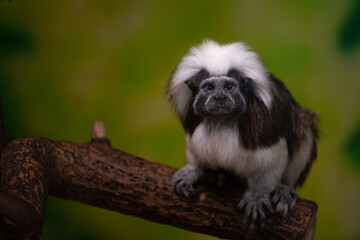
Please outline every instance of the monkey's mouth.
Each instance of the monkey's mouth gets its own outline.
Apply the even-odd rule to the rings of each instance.
[[[207,112],[212,115],[219,115],[230,114],[234,112],[235,108],[235,107],[233,103],[225,102],[217,102],[213,103],[208,103],[206,107]]]
[[[238,103],[235,101],[231,99],[221,99],[220,101],[215,99],[209,99],[199,98],[196,102],[195,100],[194,109],[195,113],[201,116],[206,117],[219,117],[236,116],[237,114],[245,112],[245,104],[243,104],[243,102]]]

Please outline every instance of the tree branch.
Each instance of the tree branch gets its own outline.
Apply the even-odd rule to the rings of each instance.
[[[5,119],[3,114],[2,103],[1,96],[0,99],[0,154],[7,141],[6,131],[5,126]],[[1,158],[0,160],[1,162]]]
[[[249,231],[247,225],[242,223],[242,213],[235,208],[244,191],[244,186],[234,184],[222,190],[214,189],[204,186],[197,186],[201,193],[198,199],[186,199],[175,195],[171,185],[171,178],[176,169],[171,167],[148,161],[112,148],[109,141],[106,137],[104,123],[95,121],[92,127],[91,142],[87,143],[74,143],[62,141],[53,141],[45,138],[35,137],[16,139],[7,144],[3,112],[0,98],[0,160],[0,239],[40,239],[48,194],[62,198],[73,200],[126,214],[137,216],[152,221],[223,238],[238,239],[312,239],[315,229],[317,205],[313,202],[300,199],[286,217],[269,216],[263,229],[259,228],[254,231]]]
[[[237,239],[312,239],[314,232],[317,207],[314,202],[300,199],[286,217],[269,216],[263,229],[258,228],[254,231],[248,230],[248,226],[242,223],[242,211],[237,211],[236,206],[244,193],[244,187],[234,185],[222,190],[218,190],[202,187],[200,198],[191,200],[177,196],[172,189],[171,178],[176,169],[171,167],[148,161],[112,148],[109,141],[105,135],[105,129],[102,123],[97,122],[93,125],[92,136],[92,141],[88,143],[74,143],[62,141],[53,141],[45,138],[31,137],[13,140],[3,148],[1,170],[2,174],[0,200],[0,237],[39,239],[41,232],[45,210],[46,200],[48,193],[57,197],[73,200],[126,214],[132,215],[156,222],[175,226],[181,228],[222,238]]]

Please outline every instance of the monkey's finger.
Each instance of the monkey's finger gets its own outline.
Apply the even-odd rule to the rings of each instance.
[[[238,204],[237,208],[240,210],[244,207],[244,203],[242,201]]]
[[[184,195],[184,188],[185,184],[184,181],[180,181],[176,184],[175,189],[175,191],[180,195]]]
[[[179,181],[173,182],[173,186],[176,193],[180,194],[181,193],[182,185],[182,181],[181,180],[177,180]]]
[[[284,208],[284,210],[282,216],[283,217],[285,217],[287,215],[289,208],[287,204]]]
[[[295,204],[296,200],[296,199],[290,197],[288,198],[284,198],[282,202],[284,204],[286,204],[289,209]]]
[[[293,208],[295,206],[297,198],[298,198],[296,194],[296,198],[292,200],[289,206],[289,209]]]
[[[256,221],[251,221],[250,228],[251,231],[254,231],[255,227]]]
[[[250,204],[247,204],[245,210],[243,218],[243,223],[246,223],[248,220],[250,216],[252,207]]]
[[[289,205],[289,209],[293,208],[298,198],[298,195],[295,193],[297,192],[291,191],[290,196],[291,197],[289,201],[291,202],[287,205]]]
[[[288,205],[283,203],[284,202],[279,202],[276,207],[276,212],[281,214],[284,218],[287,215],[288,211]]]
[[[271,203],[269,202],[271,201],[266,201],[264,204],[265,207],[269,212],[274,213],[275,211]]]
[[[296,200],[298,197],[297,193],[294,191],[290,191],[290,195],[291,199],[292,199]]]
[[[178,173],[181,171],[179,171],[175,173],[172,178],[172,186],[176,191],[176,187],[184,181],[184,177],[180,176],[182,175]]]
[[[279,194],[275,192],[275,193],[271,200],[274,204],[278,203],[280,199],[280,195]]]
[[[192,184],[187,182],[186,180],[182,179],[182,180],[178,182],[175,188],[175,192],[180,195],[188,198],[192,197],[196,195],[196,190],[194,189]]]
[[[251,217],[250,229],[252,232],[255,228],[258,217],[258,207],[262,206],[258,204],[255,204],[252,206]]]
[[[178,186],[181,180],[181,179],[177,180],[173,180],[172,184],[172,188],[176,191],[177,190],[177,186]]]
[[[239,209],[241,209],[245,206],[246,202],[245,203],[244,199],[240,201],[237,207]]]
[[[252,217],[251,215],[252,222],[256,222],[258,214],[258,209],[261,208],[261,204],[259,205],[260,204],[255,204],[252,208],[251,213]]]
[[[260,217],[260,222],[261,228],[264,228],[265,226],[265,212],[263,208],[261,208],[260,210],[259,208],[259,212],[258,210]]]
[[[183,189],[183,193],[185,197],[190,198],[195,196],[196,194],[196,190],[191,186],[187,186],[187,187]]]

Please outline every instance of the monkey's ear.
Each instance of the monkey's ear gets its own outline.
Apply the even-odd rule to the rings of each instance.
[[[233,68],[232,68],[228,71],[227,76],[236,80],[239,80],[241,77],[241,73],[237,70]]]
[[[185,81],[185,84],[187,84],[190,90],[194,93],[196,92],[197,88],[197,87],[194,82],[190,79],[190,80]]]
[[[189,88],[192,92],[195,95],[199,85],[201,81],[209,77],[210,76],[208,71],[204,69],[201,69],[200,71],[188,80],[184,82],[184,83],[188,85]]]
[[[227,76],[236,80],[242,85],[247,85],[251,80],[251,78],[243,76],[238,70],[232,68],[228,71]]]

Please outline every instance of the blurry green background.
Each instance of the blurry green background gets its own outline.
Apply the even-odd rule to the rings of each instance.
[[[321,139],[319,143],[319,156],[304,187],[298,191],[301,197],[316,201],[319,206],[316,235],[316,239],[360,239],[360,19],[360,1],[353,0],[253,1],[184,1],[98,1],[68,0],[58,1],[0,0],[0,91],[3,102],[9,137],[42,136],[53,139],[83,142],[90,139],[90,125],[93,120],[105,121],[108,136],[114,147],[157,162],[177,167],[184,165],[184,134],[180,125],[171,112],[164,95],[164,86],[171,72],[190,46],[199,43],[206,37],[222,42],[247,41],[255,51],[259,53],[268,69],[284,81],[297,100],[303,105],[312,109],[320,116]],[[43,239],[170,239],[213,239],[208,236],[190,232],[70,201],[49,197],[43,234]]]

